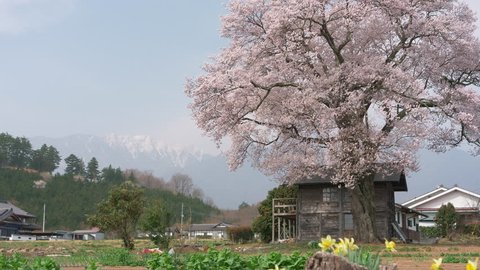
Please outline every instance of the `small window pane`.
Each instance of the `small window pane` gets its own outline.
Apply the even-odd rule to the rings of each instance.
[[[337,202],[338,200],[338,188],[332,188],[328,187],[323,189],[323,194],[322,196],[323,202]]]
[[[344,214],[344,230],[353,230],[353,218],[352,214]]]

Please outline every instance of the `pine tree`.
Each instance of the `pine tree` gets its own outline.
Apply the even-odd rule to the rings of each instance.
[[[79,158],[73,154],[72,154],[65,158],[66,167],[65,172],[65,173],[71,175],[77,175],[84,176],[85,174],[85,166],[83,160]]]
[[[46,172],[53,172],[58,166],[61,159],[57,150],[57,149],[52,146],[48,146],[45,144],[43,144],[40,149],[34,150],[32,153],[32,157],[30,167],[39,171]]]
[[[88,162],[87,167],[87,169],[86,176],[88,180],[94,182],[98,181],[99,176],[100,172],[98,169],[98,162],[96,158],[94,157]]]

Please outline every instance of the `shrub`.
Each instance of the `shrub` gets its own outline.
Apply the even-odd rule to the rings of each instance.
[[[238,227],[229,227],[227,231],[229,239],[236,243],[242,243],[247,242],[252,240],[254,236],[254,234],[251,227],[247,226],[242,226]]]
[[[464,225],[463,231],[466,235],[467,234],[475,236],[480,236],[480,224],[467,224],[469,225]]]
[[[458,216],[453,205],[450,203],[441,206],[438,211],[436,215],[435,221],[437,228],[438,226],[439,232],[441,237],[445,237],[449,236],[455,231],[455,227],[458,221]]]
[[[438,227],[419,227],[422,237],[427,238],[431,238],[440,237],[441,235]]]

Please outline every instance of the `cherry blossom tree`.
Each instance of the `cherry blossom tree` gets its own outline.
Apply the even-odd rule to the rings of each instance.
[[[187,82],[186,94],[194,100],[190,106],[198,126],[220,144],[225,137],[232,141],[227,153],[230,167],[234,170],[248,158],[265,173],[285,182],[293,183],[300,179],[334,172],[333,183],[351,188],[356,238],[366,242],[376,241],[373,177],[379,173],[386,174],[402,170],[417,170],[417,150],[423,146],[440,152],[467,142],[478,155],[480,146],[480,96],[471,85],[479,85],[480,55],[480,42],[473,36],[476,17],[465,3],[454,0],[232,0],[229,5],[229,12],[223,19],[222,35],[231,41],[229,46],[204,67],[204,74]]]

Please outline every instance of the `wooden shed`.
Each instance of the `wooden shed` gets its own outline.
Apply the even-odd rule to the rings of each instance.
[[[330,178],[314,177],[315,178],[306,179],[298,183],[296,218],[297,230],[297,239],[301,241],[319,240],[322,237],[329,235],[336,238],[341,237],[353,237],[354,225],[351,209],[351,196],[349,191],[344,187],[332,184]],[[398,191],[407,191],[406,179],[404,173],[400,172],[389,175],[376,175],[374,179],[375,191],[376,221],[379,236],[383,238],[391,238],[394,234],[392,224],[395,220],[395,199],[394,194]]]

